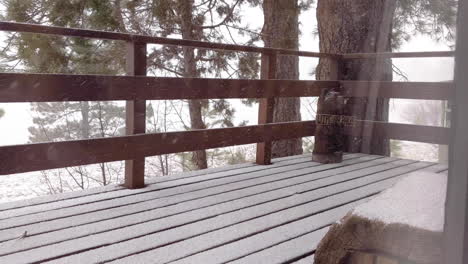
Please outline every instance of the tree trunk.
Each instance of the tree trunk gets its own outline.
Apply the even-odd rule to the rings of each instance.
[[[298,17],[300,11],[297,0],[265,0],[263,3],[264,19],[264,25],[262,30],[265,47],[284,48],[297,50],[299,46],[299,34]],[[300,104],[300,98],[276,98],[275,103],[273,122],[301,121]],[[297,56],[279,56],[277,63],[277,79],[291,79],[295,80],[299,79],[299,60]],[[292,139],[273,142],[272,147],[272,157],[279,157],[302,154],[302,139]]]
[[[193,0],[178,0],[178,8],[181,30],[183,39],[200,40],[195,33],[193,22]],[[205,129],[206,127],[202,118],[202,100],[189,100],[189,107],[191,126],[192,129]],[[195,55],[194,54],[194,49],[189,47],[184,47],[184,68],[183,77],[200,77],[196,67]],[[207,158],[205,150],[192,152],[192,163],[199,169],[203,169],[207,168]]]
[[[320,52],[331,53],[370,53],[391,51],[391,33],[393,17],[396,6],[396,0],[357,0],[353,1],[343,0],[319,0],[317,7],[318,30],[320,43]],[[341,67],[341,79],[346,80],[392,81],[392,64],[390,59],[367,59],[365,60],[351,60],[343,61]],[[362,120],[388,121],[388,111],[389,103],[388,99],[377,99],[374,94],[369,94],[369,98],[348,98],[346,105],[346,113]],[[370,138],[347,138],[345,144],[345,151],[358,152],[386,155],[390,155],[389,140],[374,137]],[[316,72],[318,80],[329,80],[331,72],[331,61],[327,59],[320,59]]]

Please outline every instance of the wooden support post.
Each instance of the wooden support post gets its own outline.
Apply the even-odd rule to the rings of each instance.
[[[276,79],[277,65],[277,53],[269,53],[267,54],[263,53],[262,56],[261,79]],[[273,121],[274,106],[275,102],[274,98],[270,97],[268,98],[261,98],[259,101],[259,109],[258,124],[263,124],[272,123]],[[256,163],[260,165],[267,165],[271,164],[271,157],[272,141],[268,142],[262,142],[257,144]]]
[[[141,134],[146,132],[146,100],[134,100],[126,102],[126,135]],[[147,47],[146,43],[127,42],[127,48],[126,65],[127,75],[134,76],[145,76],[147,68],[146,57]],[[140,188],[144,187],[145,159],[144,157],[139,157],[134,159],[125,161],[125,186],[131,189]]]
[[[332,89],[323,89],[318,102],[316,122],[315,142],[312,156],[312,160],[321,163],[338,163],[342,162],[344,145],[344,126],[350,125],[350,119],[344,116],[345,105],[340,86]],[[330,80],[341,80],[341,63],[340,59],[329,59],[330,67]]]
[[[451,101],[452,110],[451,115],[451,131],[449,153],[449,172],[447,186],[447,192],[445,206],[444,239],[443,263],[457,264],[468,263],[468,154],[468,122],[466,122],[468,110],[468,75],[465,73],[468,68],[468,53],[466,50],[468,43],[468,1],[458,1],[458,16],[457,20],[455,68],[454,80],[455,88],[454,95]]]

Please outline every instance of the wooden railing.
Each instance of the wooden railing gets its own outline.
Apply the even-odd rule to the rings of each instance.
[[[327,58],[338,65],[341,60],[375,57],[442,57],[453,56],[453,52],[389,53],[377,54],[330,54],[214,43],[119,33],[45,26],[6,22],[0,22],[0,30],[127,41],[127,76],[39,74],[0,73],[0,103],[23,102],[126,100],[126,128],[127,136],[9,146],[0,146],[0,175],[115,161],[126,160],[125,185],[130,188],[139,188],[144,186],[144,158],[150,156],[246,144],[257,143],[257,164],[271,164],[271,142],[277,140],[313,136],[315,132],[315,121],[279,123],[273,124],[274,97],[290,97],[319,96],[322,89],[341,86],[347,96],[354,97],[366,97],[370,94],[380,97],[391,98],[446,100],[451,97],[453,85],[449,83],[339,81],[339,71],[333,81],[319,81],[276,80],[276,59],[278,55],[288,55]],[[146,77],[146,47],[148,43],[157,44],[187,46],[198,48],[262,53],[262,63],[267,63],[266,71],[262,72],[261,80],[240,80],[226,79]],[[241,127],[145,134],[146,112],[146,100],[201,99],[216,99],[219,98],[260,98],[258,125]],[[386,138],[440,144],[448,144],[448,128],[365,121],[360,120],[355,127],[345,130],[348,135],[367,136],[368,127],[372,127],[372,135]],[[376,92],[370,93],[373,88]]]

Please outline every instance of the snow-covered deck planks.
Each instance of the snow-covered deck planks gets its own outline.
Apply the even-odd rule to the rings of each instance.
[[[445,165],[360,154],[347,154],[343,163],[323,165],[312,162],[310,154],[277,159],[269,166],[244,164],[187,173],[155,180],[144,189],[130,190],[115,186],[4,204],[0,204],[0,263],[29,263],[33,262],[68,263],[235,263],[311,263],[316,246],[330,225],[345,215],[347,211],[394,184],[399,178],[412,171],[423,170],[434,172],[443,172],[447,169]]]

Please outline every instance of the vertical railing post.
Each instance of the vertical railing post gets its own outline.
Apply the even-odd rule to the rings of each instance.
[[[276,79],[277,65],[277,55],[276,51],[271,53],[263,53],[262,56],[261,79]],[[273,97],[269,97],[267,98],[261,98],[259,102],[259,109],[258,124],[263,124],[272,123],[273,119],[274,107],[275,101]],[[272,148],[272,142],[270,141],[268,142],[262,142],[257,144],[256,163],[260,165],[267,165],[271,164]]]
[[[146,127],[146,100],[133,100],[126,102],[126,134],[129,135],[145,133]],[[146,58],[147,47],[146,43],[127,42],[126,67],[127,76],[146,76],[147,65]],[[125,161],[125,186],[132,189],[144,187],[145,157],[137,157],[133,159]]]

